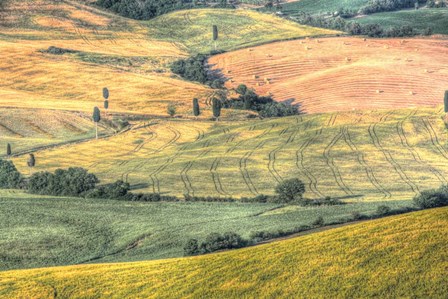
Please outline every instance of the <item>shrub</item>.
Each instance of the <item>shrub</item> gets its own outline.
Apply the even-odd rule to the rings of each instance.
[[[320,227],[324,225],[325,223],[324,218],[321,216],[317,217],[312,223],[312,226],[316,227]]]
[[[414,202],[418,207],[423,209],[439,207],[448,205],[448,186],[446,185],[436,190],[429,190],[423,191],[418,195],[413,198]]]
[[[352,219],[356,221],[356,220],[360,220],[364,218],[364,216],[358,211],[354,211],[352,212],[351,213]]]
[[[29,179],[28,190],[30,193],[47,195],[62,196],[79,196],[82,194],[95,188],[95,186],[99,181],[95,175],[88,173],[84,168],[70,168],[66,170],[62,169],[57,169],[54,174],[47,172],[41,172],[33,174]]]
[[[232,249],[244,247],[248,243],[241,236],[233,232],[227,232],[222,235],[218,233],[213,233],[207,236],[205,242],[201,244],[201,248],[202,252],[207,253],[225,249]]]
[[[391,210],[392,211],[390,207],[383,205],[381,205],[377,207],[377,209],[376,214],[380,216],[385,216],[391,214]]]
[[[96,188],[86,193],[85,197],[90,198],[116,199],[121,199],[126,198],[130,189],[130,187],[129,183],[124,182],[120,180],[114,183],[96,187]]]
[[[176,113],[176,106],[173,104],[169,104],[167,107],[167,112],[172,118]]]
[[[23,178],[19,171],[17,170],[15,166],[11,161],[5,160],[0,159],[0,188],[7,188],[5,189],[14,188],[18,188],[22,187],[23,183]]]
[[[278,195],[279,200],[282,202],[290,202],[296,200],[301,200],[305,191],[305,186],[303,182],[296,178],[292,179],[286,180],[280,183],[276,186],[275,191]]]
[[[194,239],[189,239],[191,240],[188,240],[183,249],[184,251],[184,256],[192,256],[197,255],[201,253],[199,245],[198,240]]]
[[[211,86],[213,88],[220,88],[223,86],[223,82],[221,78],[212,76],[208,71],[207,62],[208,55],[199,54],[195,56],[185,59],[183,59],[173,62],[171,66],[171,71],[174,73],[179,75],[183,78],[192,81],[194,81]]]

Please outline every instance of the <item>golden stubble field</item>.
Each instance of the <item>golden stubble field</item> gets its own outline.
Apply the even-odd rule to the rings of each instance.
[[[446,79],[448,75],[448,56],[443,54],[448,51],[448,39],[371,39],[339,37],[341,38],[317,38],[275,43],[218,55],[211,58],[209,62],[227,78],[227,87],[234,88],[241,84],[246,84],[262,95],[271,94],[276,100],[283,101],[288,100],[300,105],[302,110],[309,113],[371,109],[391,109],[438,105],[442,102],[444,92],[447,88]]]

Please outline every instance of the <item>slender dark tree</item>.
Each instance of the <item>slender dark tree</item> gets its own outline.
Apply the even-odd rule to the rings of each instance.
[[[445,113],[448,113],[448,90],[445,91],[444,102],[444,109]]]
[[[218,29],[217,25],[213,25],[213,41],[219,40],[218,39],[219,35],[218,33]]]
[[[106,115],[107,117],[107,113],[109,106],[109,100],[107,99],[105,99],[104,103],[104,107]]]
[[[11,146],[8,142],[7,146],[6,153],[8,157],[11,156],[12,152]]]
[[[30,170],[30,174],[31,176],[32,168],[35,167],[36,161],[34,154],[29,154],[29,158],[28,159],[27,164]]]
[[[195,117],[198,117],[200,115],[200,111],[199,102],[197,98],[194,98],[193,101],[193,113]]]
[[[101,119],[101,115],[100,110],[98,107],[94,107],[93,115],[92,118],[95,123],[96,137],[97,140],[98,138],[98,123],[99,123]]]
[[[212,103],[213,116],[217,119],[215,120],[219,120],[219,118],[221,114],[221,107],[222,109],[221,101],[216,98],[213,98]]]
[[[109,91],[107,87],[104,87],[103,90],[103,97],[106,101],[109,97]]]

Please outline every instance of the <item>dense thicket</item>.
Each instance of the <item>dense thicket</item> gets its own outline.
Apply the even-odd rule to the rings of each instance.
[[[239,235],[233,232],[228,232],[223,234],[215,233],[210,234],[206,237],[205,241],[200,244],[196,239],[190,239],[186,244],[184,248],[184,254],[187,256],[195,255],[214,252],[220,250],[241,248],[248,245],[248,241],[244,239]]]
[[[0,158],[0,188],[8,189],[21,188],[23,183],[23,177],[12,162],[7,160],[1,160]]]
[[[444,185],[437,189],[427,190],[423,191],[418,195],[414,197],[414,202],[418,207],[423,209],[439,207],[448,205],[448,185]]]
[[[397,10],[405,8],[412,8],[414,7],[416,2],[419,3],[424,3],[427,1],[425,0],[418,0],[420,1],[412,0],[370,0],[366,6],[362,7],[359,11],[360,14],[369,14],[381,12],[386,11],[390,11]]]
[[[176,61],[171,65],[171,71],[190,81],[194,81],[211,86],[213,88],[218,88],[222,87],[223,83],[219,78],[212,76],[208,70],[207,63],[208,56],[206,55],[200,54],[193,57]]]

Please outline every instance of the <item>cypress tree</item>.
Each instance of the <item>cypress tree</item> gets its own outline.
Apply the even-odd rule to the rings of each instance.
[[[445,113],[448,113],[448,90],[445,91],[444,102],[444,109]]]
[[[6,152],[7,156],[11,156],[12,152],[11,146],[8,142]]]
[[[217,40],[219,36],[218,35],[218,29],[217,25],[213,25],[213,41],[216,41]]]
[[[106,99],[104,102],[104,107],[106,114],[107,117],[107,111],[109,107],[109,101]]]
[[[193,113],[195,117],[198,117],[200,114],[200,110],[199,103],[197,98],[194,98],[193,101]]]
[[[103,90],[103,98],[107,100],[109,97],[109,91],[107,87],[104,87]]]
[[[32,168],[35,166],[36,162],[36,160],[34,154],[29,154],[29,158],[27,162],[27,164],[30,169],[30,176],[31,174]]]
[[[218,121],[221,114],[221,103],[217,98],[213,98],[212,107],[213,113],[213,115]]]
[[[98,107],[94,107],[93,116],[92,116],[94,123],[95,121],[96,138],[97,140],[98,138],[98,123],[101,119],[101,115],[100,111]]]

